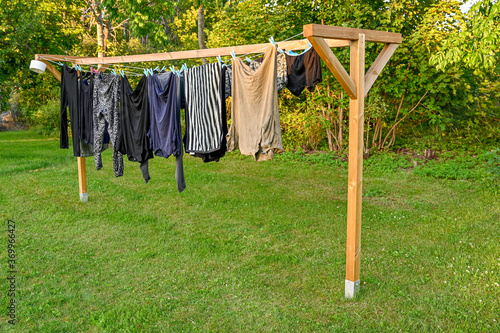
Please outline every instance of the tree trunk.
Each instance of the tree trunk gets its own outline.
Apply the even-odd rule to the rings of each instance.
[[[206,49],[206,45],[205,28],[205,19],[204,10],[202,5],[200,5],[198,11],[198,34],[199,48],[202,49]],[[204,64],[208,64],[208,62],[206,58],[202,58],[202,63]]]
[[[105,52],[104,50],[105,46],[104,39],[104,31],[103,20],[102,16],[103,16],[102,12],[101,12],[98,18],[97,23],[97,33],[98,53],[98,57],[103,57],[105,56]]]

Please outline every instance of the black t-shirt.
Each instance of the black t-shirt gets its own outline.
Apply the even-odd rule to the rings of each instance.
[[[311,47],[309,50],[297,56],[293,56],[286,54],[287,71],[288,77],[287,87],[295,96],[299,96],[303,89],[307,86],[308,90],[312,92],[317,84],[322,81],[321,64],[321,59],[317,52]]]
[[[150,179],[146,162],[153,157],[153,152],[150,146],[147,134],[150,128],[150,116],[148,96],[148,86],[147,77],[143,76],[135,90],[131,87],[127,77],[122,77],[120,85],[120,98],[121,126],[117,146],[118,151],[127,156],[130,161],[141,163],[141,171],[146,182]]]

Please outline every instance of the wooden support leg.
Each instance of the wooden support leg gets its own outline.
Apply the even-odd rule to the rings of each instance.
[[[347,223],[346,269],[345,293],[345,297],[350,298],[354,297],[359,292],[360,280],[360,265],[361,231],[362,193],[363,169],[363,154],[364,144],[363,139],[364,117],[364,89],[365,57],[365,34],[359,34],[359,39],[352,42],[350,49],[350,75],[356,86],[356,94],[357,98],[350,98],[349,133],[348,182],[348,200]]]
[[[88,202],[87,183],[86,166],[85,161],[85,157],[77,157],[78,161],[78,176],[79,182],[80,200],[83,202]]]

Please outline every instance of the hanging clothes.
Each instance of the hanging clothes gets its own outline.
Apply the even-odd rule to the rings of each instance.
[[[83,79],[85,78],[80,74],[80,101],[79,105],[80,111],[80,121],[82,129],[80,139],[84,140],[84,142],[93,144],[94,139],[93,136],[93,87],[94,83],[93,76]]]
[[[171,155],[176,156],[176,175],[177,187],[180,194],[186,187],[183,169],[183,159],[182,132],[180,117],[180,92],[178,79],[173,73],[161,73],[148,77],[149,100],[150,110],[150,129],[147,135],[152,148],[155,155],[167,158]]]
[[[130,161],[139,162],[141,171],[146,184],[150,179],[148,165],[148,160],[154,157],[153,152],[150,146],[147,134],[150,129],[150,116],[148,90],[148,78],[143,75],[135,90],[133,90],[126,76],[121,79],[120,92],[120,114],[121,112],[120,127],[121,131],[117,141],[118,151],[127,156]]]
[[[290,92],[298,97],[305,87],[307,87],[309,91],[313,91],[315,86],[322,81],[321,64],[320,56],[312,46],[309,50],[299,55],[290,55],[286,54],[286,59],[288,79],[287,85],[286,85]]]
[[[225,136],[224,131],[224,123],[222,114],[225,107],[224,92],[225,81],[222,76],[222,68],[221,64],[217,62],[193,68],[185,71],[185,107],[186,121],[185,146],[186,152],[196,154],[207,154],[212,153],[212,156],[204,155],[197,155],[201,157],[205,156],[205,161],[217,160],[225,154],[224,142]]]
[[[278,93],[285,87],[288,81],[287,68],[286,58],[285,54],[278,54],[277,57],[277,89]],[[255,71],[262,65],[263,58],[261,57],[253,61],[248,64],[251,69]]]
[[[204,163],[215,161],[218,162],[220,158],[224,157],[227,150],[227,139],[226,137],[228,132],[227,125],[227,112],[225,100],[225,84],[226,82],[225,78],[226,72],[226,68],[227,67],[223,66],[221,72],[221,77],[219,89],[220,94],[221,101],[222,99],[220,114],[220,120],[222,124],[222,140],[220,145],[220,149],[213,152],[207,153],[191,153],[193,156],[201,158]]]
[[[110,73],[98,73],[94,79],[93,104],[93,123],[94,153],[96,169],[99,170],[103,167],[101,154],[105,138],[106,127],[110,133],[110,138],[113,145],[113,164],[114,172],[116,177],[122,176],[124,168],[123,157],[117,148],[118,137],[120,130],[119,97],[119,93],[120,77]]]
[[[60,120],[60,148],[65,149],[69,149],[69,142],[67,118],[68,118],[67,110],[69,107],[69,115],[71,127],[73,150],[73,155],[77,157],[85,157],[94,155],[92,145],[81,140],[82,134],[82,128],[80,108],[80,92],[78,80],[78,71],[63,64],[61,71],[61,97]]]
[[[278,109],[277,76],[277,47],[270,45],[265,52],[262,64],[255,72],[239,58],[233,59],[232,95],[231,126],[229,131],[228,150],[232,151],[239,148],[242,154],[251,155],[258,161],[274,158],[274,154],[283,150]]]
[[[287,66],[286,58],[285,54],[278,54],[277,59],[277,89],[278,93],[282,91],[286,86],[288,81]],[[225,88],[226,92],[225,96],[226,100],[231,95],[232,77],[232,66],[229,66],[226,73],[226,83]],[[262,65],[263,58],[261,57],[249,63],[248,64],[250,68],[255,71]]]
[[[231,96],[232,84],[232,65],[228,66],[226,66],[225,85],[225,99],[226,99]]]

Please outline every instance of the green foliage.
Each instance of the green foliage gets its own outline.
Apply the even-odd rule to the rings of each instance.
[[[432,160],[415,168],[414,174],[421,176],[430,176],[436,178],[460,180],[471,180],[484,182],[487,187],[496,187],[500,181],[498,171],[500,158],[498,155],[498,148],[490,152],[483,152],[476,155],[472,155],[464,153],[452,153],[444,154],[442,159]]]
[[[475,2],[468,12],[466,20],[460,20],[458,30],[446,38],[440,51],[431,57],[431,63],[443,70],[453,64],[460,64],[474,69],[491,70],[499,66],[500,46],[500,2],[492,0],[480,0]]]
[[[388,152],[383,153],[377,153],[371,156],[363,162],[364,166],[368,172],[377,173],[382,173],[382,174],[394,172],[411,169],[413,165],[411,157],[405,155]]]
[[[38,133],[45,136],[58,136],[59,132],[60,112],[60,100],[49,100],[46,104],[40,107],[30,118],[33,129]]]

